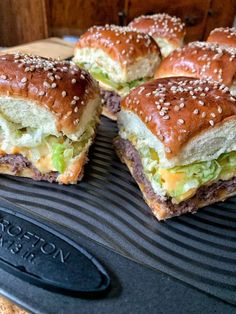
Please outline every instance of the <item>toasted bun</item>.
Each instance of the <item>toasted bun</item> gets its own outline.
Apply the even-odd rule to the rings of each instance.
[[[208,42],[217,43],[220,45],[228,46],[231,47],[236,48],[236,28],[232,27],[232,28],[227,27],[223,28],[217,28],[213,30],[212,30],[207,39]]]
[[[221,47],[217,44],[202,42],[193,42],[184,47],[173,52],[165,59],[163,61],[160,66],[156,71],[155,78],[159,78],[175,76],[184,76],[195,77],[201,79],[209,78],[224,84],[233,89],[236,72],[236,50],[232,48]]]
[[[203,199],[197,195],[190,199],[190,206],[176,206],[174,211],[171,205],[167,202],[162,201],[156,197],[151,197],[147,191],[145,184],[141,181],[137,175],[137,171],[135,171],[135,165],[134,161],[129,159],[123,151],[115,149],[119,157],[127,166],[134,179],[135,179],[143,195],[145,201],[151,209],[154,215],[159,221],[174,217],[188,212],[195,213],[198,209],[220,201],[223,201],[228,198],[236,195],[236,188],[232,189],[229,192],[226,187],[223,187],[214,191],[214,197],[209,198],[207,199]]]
[[[39,57],[19,54],[0,55],[0,102],[1,110],[12,122],[19,123],[26,127],[40,127],[44,126],[45,132],[56,135],[59,131],[75,141],[83,132],[88,121],[101,104],[99,89],[97,84],[86,71],[82,70],[70,62],[64,61],[55,61]]]
[[[74,61],[80,63],[90,63],[104,70],[114,82],[121,83],[127,82],[145,77],[152,77],[160,61],[160,52],[159,48],[153,39],[149,35],[136,32],[129,28],[111,25],[107,25],[103,27],[94,26],[82,35],[75,48],[75,54]]]
[[[177,77],[175,78],[159,79],[142,85],[131,91],[131,93],[121,101],[121,111],[118,115],[118,121],[121,131],[123,127],[129,133],[136,133],[137,137],[145,138],[150,146],[155,148],[159,155],[161,167],[172,167],[176,165],[189,164],[197,161],[214,159],[224,152],[236,150],[236,99],[232,97],[227,87],[216,82],[183,77]]]
[[[185,24],[181,20],[181,19],[164,13],[162,14],[158,14],[143,16],[138,17],[129,23],[129,27],[137,31],[149,34],[151,36],[152,36],[159,46],[160,47],[162,56],[165,57],[177,48],[182,47],[184,39],[185,33],[186,35]]]
[[[102,111],[102,115],[114,121],[117,121],[117,113],[112,113],[109,109],[104,106],[103,105]]]

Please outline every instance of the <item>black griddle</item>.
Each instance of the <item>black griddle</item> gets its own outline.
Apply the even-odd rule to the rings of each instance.
[[[113,310],[118,313],[154,313],[157,306],[159,313],[171,313],[179,306],[178,314],[183,312],[193,313],[198,312],[209,313],[214,305],[214,313],[235,313],[236,291],[236,199],[232,198],[226,202],[204,208],[194,215],[190,214],[162,222],[156,220],[142,198],[140,191],[125,166],[117,158],[112,147],[112,140],[117,133],[116,124],[108,119],[103,118],[94,144],[90,153],[90,161],[86,167],[84,180],[75,186],[64,186],[9,176],[1,176],[0,185],[0,207],[11,207],[11,203],[20,206],[19,211],[37,225],[42,223],[47,230],[57,231],[87,249],[101,261],[111,278],[110,291],[99,299],[88,299],[76,296],[72,297],[59,292],[51,291],[20,279],[15,275],[11,275],[5,270],[0,271],[2,285],[0,292],[33,312],[52,313],[72,313],[77,309],[79,313],[108,313],[115,306]],[[4,199],[10,202],[6,204]]]

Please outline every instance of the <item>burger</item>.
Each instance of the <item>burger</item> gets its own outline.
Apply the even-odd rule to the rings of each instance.
[[[0,124],[1,128],[0,145],[0,173],[31,178],[35,180],[45,180],[51,182],[57,182],[61,184],[73,184],[82,178],[84,165],[86,161],[89,148],[93,141],[101,110],[101,100],[98,85],[88,73],[70,62],[53,60],[17,53],[0,56]]]
[[[128,94],[135,87],[153,78],[155,71],[160,61],[160,53],[159,48],[153,39],[149,35],[140,33],[129,28],[110,25],[103,26],[94,26],[81,36],[80,40],[76,43],[75,51],[74,62],[90,72],[93,77],[98,81],[102,89],[102,93],[104,101],[103,114],[114,120],[116,119],[116,114],[120,109],[120,98]]]
[[[203,42],[192,42],[184,47],[176,50],[169,55],[166,59],[165,58],[155,73],[155,78],[159,78],[177,76],[187,76],[202,79],[211,79],[227,85],[230,89],[232,94],[236,96],[236,49],[222,46],[213,43]]]
[[[165,57],[169,55],[172,51],[178,48],[183,46],[184,42],[184,38],[186,33],[185,25],[180,18],[163,13],[159,14],[149,15],[143,15],[134,19],[134,20],[129,23],[129,27],[137,31],[141,32],[146,33],[153,37],[156,42],[160,48],[162,56]]]
[[[226,28],[220,27],[222,28],[217,28],[211,31],[207,39],[207,42],[217,43],[220,45],[228,46],[229,47],[236,48],[236,28],[232,27],[233,28],[225,27]]]
[[[119,135],[113,142],[119,158],[126,164],[141,190],[144,198],[158,220],[162,220],[190,212],[194,213],[200,208],[213,203],[224,200],[228,197],[236,194],[236,99],[229,93],[229,88],[222,84],[214,81],[183,77],[174,77],[155,80],[142,85],[133,90],[121,101],[121,110],[118,116]]]

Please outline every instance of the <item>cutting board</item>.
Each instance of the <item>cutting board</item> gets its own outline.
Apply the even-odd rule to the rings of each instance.
[[[30,54],[37,55],[49,58],[49,57],[57,59],[57,58],[62,59],[66,59],[73,56],[74,47],[74,43],[69,43],[60,38],[54,37],[50,38],[33,42],[26,44],[8,48],[1,50],[0,53],[10,53],[21,52]]]

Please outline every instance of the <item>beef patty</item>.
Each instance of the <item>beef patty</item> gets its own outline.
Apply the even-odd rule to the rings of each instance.
[[[101,92],[102,98],[104,102],[103,106],[106,107],[108,111],[114,114],[115,114],[120,111],[120,102],[121,98],[117,93],[113,91],[109,91],[101,89]]]
[[[42,174],[39,170],[35,168],[29,160],[20,154],[7,154],[3,156],[0,156],[0,165],[6,164],[10,166],[11,167],[11,171],[16,175],[26,168],[30,168],[33,172],[33,177],[31,178],[38,181],[42,180],[51,182],[55,182],[57,178],[58,174],[58,172],[52,171],[48,173]]]

